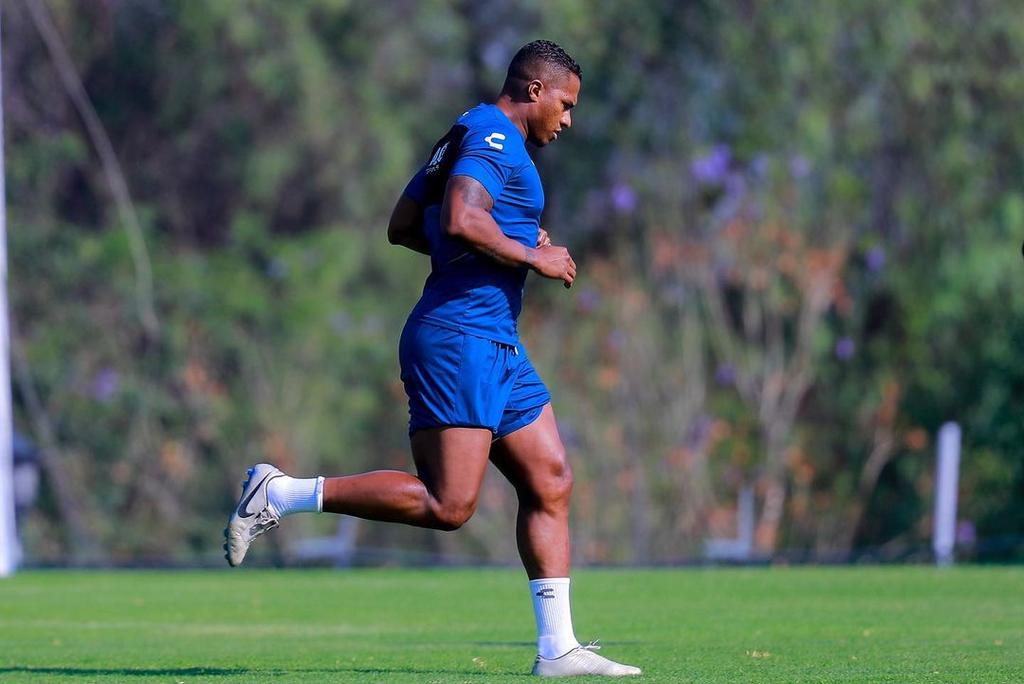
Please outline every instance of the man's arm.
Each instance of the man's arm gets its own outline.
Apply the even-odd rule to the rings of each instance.
[[[510,266],[527,266],[545,277],[562,280],[569,288],[576,276],[576,266],[566,248],[551,245],[537,248],[530,248],[506,236],[494,220],[490,213],[494,200],[480,182],[468,176],[458,175],[448,181],[442,209],[442,226],[447,235],[461,239],[499,263]]]
[[[417,252],[428,255],[430,254],[430,244],[426,237],[423,226],[423,211],[419,204],[403,193],[394,207],[388,226],[388,238],[390,243],[394,245],[400,245]]]

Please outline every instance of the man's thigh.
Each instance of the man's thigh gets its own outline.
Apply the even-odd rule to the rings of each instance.
[[[490,456],[493,463],[518,490],[540,494],[569,477],[571,473],[552,407],[549,402],[543,408],[539,417],[531,423],[493,442]]]
[[[489,429],[448,427],[419,430],[411,436],[412,451],[418,475],[434,498],[442,502],[469,504],[476,501],[487,465],[491,445],[492,433]]]

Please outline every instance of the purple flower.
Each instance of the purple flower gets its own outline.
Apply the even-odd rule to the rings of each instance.
[[[843,337],[836,343],[835,350],[835,354],[838,359],[842,361],[846,361],[853,357],[856,349],[855,342],[849,337]]]
[[[608,345],[612,350],[619,351],[623,348],[627,340],[625,332],[620,329],[616,329],[609,333],[606,341]]]
[[[635,191],[627,184],[623,183],[618,183],[613,188],[611,192],[611,197],[612,205],[615,211],[620,214],[629,214],[633,213],[637,205],[637,199]]]
[[[763,179],[767,176],[770,169],[771,162],[769,156],[764,153],[759,153],[752,159],[750,166],[750,170],[756,178]]]
[[[738,173],[729,173],[725,180],[725,185],[726,193],[729,199],[735,201],[741,199],[745,194],[747,186],[746,181],[742,175]]]
[[[687,298],[687,291],[684,285],[676,283],[675,284],[667,285],[662,288],[661,293],[665,300],[677,304],[682,304],[686,302]]]
[[[728,363],[723,363],[718,366],[715,372],[715,382],[721,386],[731,386],[735,381],[735,369],[733,365]]]
[[[591,288],[587,288],[582,290],[577,297],[577,302],[580,309],[588,313],[593,311],[600,303],[600,294],[595,290]]]
[[[886,253],[883,247],[877,246],[870,249],[867,253],[865,259],[866,265],[869,271],[876,274],[884,268],[886,261]]]
[[[724,179],[724,192],[718,200],[715,209],[715,215],[719,220],[719,225],[725,225],[728,219],[736,215],[744,207],[744,200],[747,193],[747,182],[741,173],[727,173]]]
[[[691,448],[701,448],[705,443],[710,433],[713,422],[712,418],[704,413],[695,418],[689,426],[684,442],[685,445]]]
[[[103,368],[94,378],[91,385],[91,392],[93,397],[100,402],[106,403],[112,398],[119,388],[119,375],[116,370],[109,368]]]
[[[709,153],[692,161],[690,167],[691,174],[697,182],[703,185],[719,185],[724,181],[731,162],[731,153],[728,145],[718,144]]]
[[[801,179],[806,177],[811,171],[811,164],[807,158],[798,154],[790,158],[790,172],[795,179]]]

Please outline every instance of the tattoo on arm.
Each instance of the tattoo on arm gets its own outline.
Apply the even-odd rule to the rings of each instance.
[[[502,264],[513,266],[523,265],[532,266],[532,250],[512,239],[508,238],[490,216],[494,201],[491,195],[479,181],[467,176],[454,176],[448,182],[446,198],[442,212],[445,220],[451,220],[449,198],[457,197],[459,202],[466,207],[485,212],[487,218],[479,217],[464,224],[470,228],[468,232],[460,232],[462,237],[472,244],[475,249]]]
[[[477,247],[482,253],[500,263],[511,266],[522,264],[532,267],[533,263],[530,250],[524,246],[516,243],[514,248],[518,252],[522,253],[515,256],[510,255],[502,251],[496,245],[480,245]]]
[[[473,178],[466,176],[456,176],[450,180],[453,192],[458,192],[462,200],[466,205],[489,212],[493,206],[493,199],[481,183]]]

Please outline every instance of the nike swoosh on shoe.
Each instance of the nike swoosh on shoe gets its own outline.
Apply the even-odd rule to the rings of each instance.
[[[237,515],[241,518],[246,518],[251,517],[259,511],[249,512],[247,507],[251,500],[269,478],[279,477],[281,473],[270,472],[255,486],[249,494],[239,505],[237,509]]]

